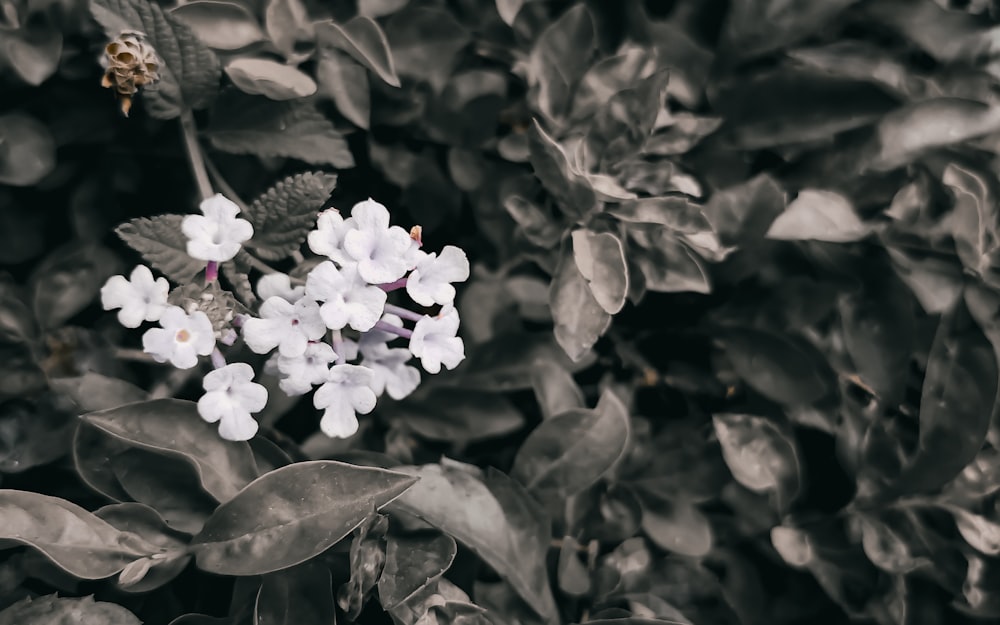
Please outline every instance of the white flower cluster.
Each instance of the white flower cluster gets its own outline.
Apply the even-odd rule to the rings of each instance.
[[[265,365],[265,371],[280,378],[279,387],[290,396],[303,395],[318,386],[313,398],[315,407],[324,411],[319,427],[330,437],[348,437],[358,430],[357,415],[370,413],[382,392],[400,400],[419,386],[420,372],[408,363],[414,355],[430,374],[453,368],[464,359],[464,343],[456,336],[460,318],[454,307],[455,283],[468,279],[470,266],[463,250],[448,245],[438,254],[422,252],[419,227],[410,233],[397,226],[390,226],[388,209],[371,199],[356,205],[347,219],[332,209],[320,214],[316,229],[308,235],[309,248],[325,258],[308,273],[303,284],[294,285],[287,274],[271,273],[259,279],[256,290],[262,302],[256,317],[229,313],[224,320],[241,329],[246,346],[260,355],[276,351]],[[155,359],[186,370],[197,365],[199,356],[210,356],[215,369],[203,377],[204,394],[198,403],[199,414],[210,423],[220,422],[220,435],[227,440],[247,440],[255,435],[259,426],[251,415],[265,408],[267,389],[253,381],[255,370],[244,362],[228,364],[215,343],[232,344],[233,330],[220,331],[203,311],[192,305],[188,310],[168,304],[169,283],[140,264],[129,277],[113,276],[100,291],[104,310],[119,309],[118,318],[123,326],[137,329],[144,321],[160,323],[143,334],[143,349]],[[219,263],[232,259],[253,235],[253,225],[237,216],[240,208],[219,194],[201,203],[202,215],[188,215],[182,222],[189,256],[207,262],[206,282],[215,280]],[[388,293],[404,289],[416,304],[442,307],[434,317],[388,303]],[[406,347],[389,344],[401,339],[407,341]],[[404,327],[404,319],[415,323],[412,329]]]

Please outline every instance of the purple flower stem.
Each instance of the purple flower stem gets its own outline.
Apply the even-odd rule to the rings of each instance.
[[[226,361],[224,357],[217,347],[211,354],[211,361],[214,368],[218,369],[226,366]]]
[[[205,274],[205,279],[206,285],[211,283],[218,279],[218,275],[219,267],[219,263],[215,261],[208,261]]]
[[[392,282],[378,285],[381,289],[387,292],[391,292],[405,287],[408,279],[404,277]]]
[[[337,356],[336,364],[347,364],[347,359],[343,349],[344,341],[340,330],[335,330],[331,332],[331,341],[333,349]]]
[[[408,329],[393,325],[383,321],[378,321],[373,328],[375,329],[397,335],[404,338],[409,339],[412,337],[412,331]]]
[[[398,316],[403,319],[407,319],[413,321],[419,321],[425,315],[401,307],[389,304],[386,304],[383,311],[388,314],[393,314]]]

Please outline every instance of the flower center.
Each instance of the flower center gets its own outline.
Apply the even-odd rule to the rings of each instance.
[[[181,329],[176,332],[175,339],[178,342],[184,343],[190,340],[191,336],[189,331],[185,329]]]
[[[299,324],[300,322],[298,318],[293,318],[291,321],[291,325],[294,326],[300,325]]]

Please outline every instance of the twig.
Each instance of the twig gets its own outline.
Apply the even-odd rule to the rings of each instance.
[[[214,193],[208,175],[203,155],[197,137],[197,130],[191,109],[185,109],[181,112],[180,119],[181,127],[186,151],[199,192],[203,200],[212,197]]]

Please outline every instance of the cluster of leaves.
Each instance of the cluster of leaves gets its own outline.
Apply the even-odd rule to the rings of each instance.
[[[984,622],[1000,618],[1000,410],[1000,244],[998,10],[992,3],[931,0],[416,1],[195,0],[175,6],[139,0],[0,0],[0,188],[0,623],[231,624],[366,622],[403,625],[507,623],[734,624],[873,621],[881,625]],[[382,403],[353,438],[336,442],[316,434],[311,406],[292,400],[268,404],[259,436],[247,443],[222,442],[195,412],[196,381],[135,360],[135,342],[94,305],[101,283],[136,260],[119,237],[175,282],[191,281],[199,267],[182,264],[179,217],[197,203],[179,127],[199,123],[213,181],[229,196],[259,197],[244,211],[258,232],[246,251],[222,268],[227,301],[252,301],[248,278],[267,266],[301,269],[301,240],[322,206],[345,207],[368,196],[398,209],[394,222],[423,225],[424,240],[462,244],[475,266],[459,300],[468,360],[403,401]],[[122,31],[140,31],[162,60],[157,83],[141,91],[127,120],[100,84],[99,52]]]

